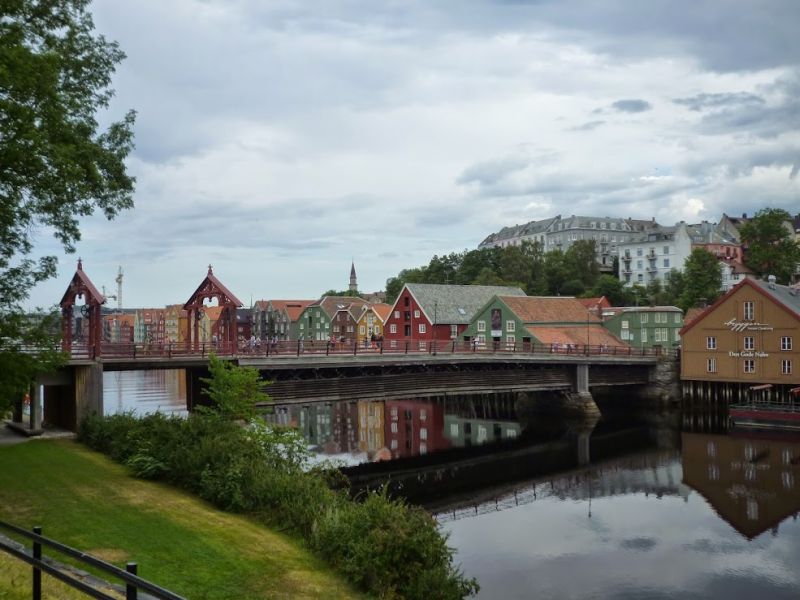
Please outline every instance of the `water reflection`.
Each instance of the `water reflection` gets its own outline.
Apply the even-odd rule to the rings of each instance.
[[[103,372],[103,413],[107,415],[131,411],[140,415],[153,413],[159,411],[169,414],[186,414],[186,383],[183,370],[169,370]]]
[[[682,434],[682,457],[685,482],[704,497],[721,517],[746,538],[751,539],[770,529],[777,534],[779,524],[790,516],[796,517],[800,508],[800,490],[795,482],[800,473],[800,434],[794,433],[773,434],[736,431],[728,435],[706,435],[687,433]]]

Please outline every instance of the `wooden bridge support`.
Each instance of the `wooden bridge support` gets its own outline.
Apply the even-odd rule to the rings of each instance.
[[[94,413],[103,416],[103,364],[98,361],[90,365],[73,366],[74,372],[75,423],[76,428],[84,418]]]

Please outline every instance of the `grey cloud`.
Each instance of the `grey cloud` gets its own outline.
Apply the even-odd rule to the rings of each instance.
[[[504,178],[508,175],[522,170],[528,167],[531,162],[531,158],[524,156],[515,156],[481,162],[470,166],[463,171],[455,181],[459,184],[478,183],[482,185],[491,185],[496,183]]]
[[[595,121],[590,121],[578,126],[571,128],[570,127],[570,131],[590,131],[595,129],[607,122],[603,120],[593,120]]]
[[[639,99],[625,99],[614,102],[611,106],[611,108],[619,112],[636,113],[647,111],[651,109],[652,105],[647,101]]]
[[[763,97],[747,92],[740,92],[736,93],[702,93],[691,97],[674,99],[673,103],[684,106],[693,111],[701,111],[709,109],[716,109],[729,107],[754,106],[759,106],[763,105],[765,101]]]

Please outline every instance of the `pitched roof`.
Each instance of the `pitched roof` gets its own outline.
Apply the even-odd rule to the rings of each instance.
[[[517,297],[501,296],[500,298],[519,319],[526,323],[601,323],[600,319],[574,297]]]
[[[82,260],[79,259],[76,271],[67,289],[61,299],[60,304],[63,305],[72,292],[75,287],[84,287],[89,297],[84,298],[87,305],[90,300],[94,300],[101,304],[105,303],[105,297],[97,289],[83,270],[82,265]]]
[[[611,302],[604,296],[599,297],[587,298],[578,298],[578,300],[585,308],[597,311],[601,309],[611,307]]]
[[[376,303],[371,305],[372,310],[378,316],[381,321],[385,323],[390,315],[392,310],[392,306],[386,303]]]
[[[603,309],[602,314],[607,317],[610,316],[614,316],[621,313],[632,313],[675,312],[683,313],[683,312],[680,308],[673,306],[636,306],[632,307],[611,307]]]
[[[788,286],[777,284],[771,284],[762,280],[746,278],[732,288],[710,306],[704,310],[702,314],[685,325],[680,331],[682,337],[687,331],[703,320],[731,295],[744,286],[750,286],[782,308],[793,314],[800,321],[800,286]]]
[[[309,306],[320,306],[331,319],[339,310],[347,310],[353,307],[368,304],[365,300],[359,297],[341,296],[326,296]]]
[[[627,344],[615,336],[605,328],[596,325],[591,327],[569,326],[562,327],[544,326],[529,326],[525,329],[543,344],[571,344],[581,346],[587,343],[587,333],[588,335],[588,344],[592,346],[606,345],[611,346],[627,346]]]
[[[499,286],[455,285],[408,283],[405,286],[413,296],[431,323],[435,322],[439,324],[468,324],[474,315],[494,296],[526,296],[519,287]]]
[[[211,265],[210,265],[206,276],[189,299],[184,305],[184,308],[194,300],[199,296],[203,295],[203,291],[207,284],[212,284],[207,287],[213,287],[223,294],[228,297],[233,304],[238,307],[244,306],[243,304],[226,286],[225,287],[213,273]]]
[[[687,325],[689,324],[701,315],[702,315],[706,308],[694,307],[689,308],[684,316],[684,324]]]

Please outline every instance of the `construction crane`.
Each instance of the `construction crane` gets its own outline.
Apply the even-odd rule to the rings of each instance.
[[[122,293],[123,271],[122,266],[119,266],[118,273],[115,281],[117,284],[117,295],[110,295],[106,294],[106,289],[104,285],[102,287],[102,293],[105,298],[110,299],[115,299],[117,302],[117,312],[121,314],[122,312]]]

